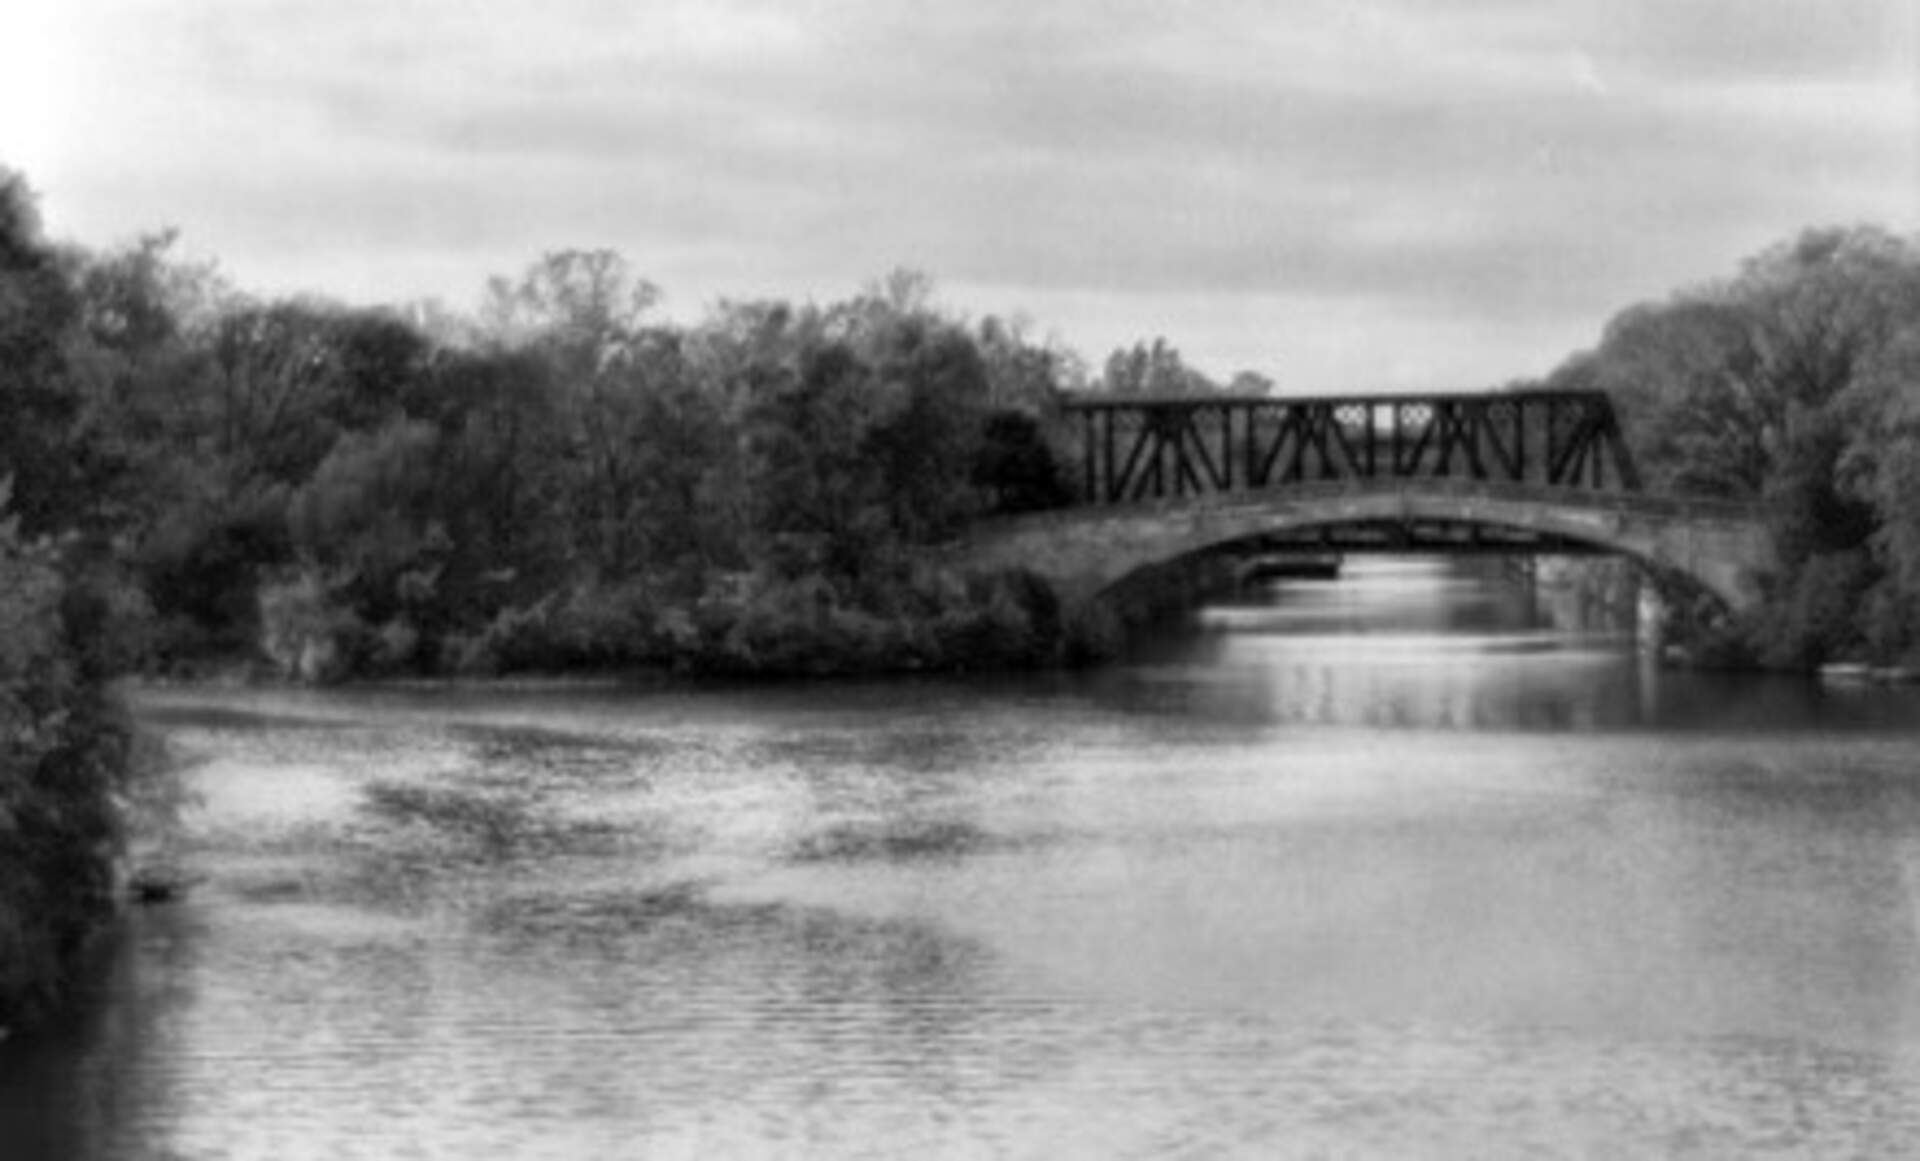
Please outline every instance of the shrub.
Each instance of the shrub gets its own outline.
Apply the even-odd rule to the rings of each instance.
[[[694,664],[705,670],[760,676],[865,673],[922,669],[986,669],[1044,664],[1060,656],[1062,626],[1057,600],[1043,581],[1019,571],[969,577],[930,569],[896,577],[890,585],[863,585],[851,592],[818,576],[789,579],[758,577],[743,596],[704,603],[699,614],[708,629]]]
[[[647,667],[672,662],[674,643],[695,633],[687,613],[663,609],[652,589],[638,581],[617,585],[588,584],[552,594],[530,605],[504,608],[480,634],[450,638],[444,649],[453,667],[465,673],[534,672]]]
[[[1769,615],[1763,619],[1756,643],[1763,662],[1774,667],[1802,669],[1860,653],[1864,643],[1855,621],[1875,580],[1873,564],[1866,550],[1856,549],[1813,555],[1769,606]]]
[[[1867,594],[1857,616],[1861,631],[1867,642],[1869,659],[1882,664],[1912,665],[1920,661],[1920,607],[1907,598],[1896,580],[1884,576]]]
[[[972,483],[985,494],[989,512],[1010,514],[1059,508],[1071,502],[1072,491],[1038,421],[1024,412],[1005,410],[992,413],[986,420],[981,444],[972,467]]]
[[[186,665],[212,657],[224,658],[251,653],[259,636],[259,590],[263,572],[283,565],[289,556],[281,492],[271,489],[251,499],[183,505],[165,514],[136,549],[133,563],[158,619],[154,660],[163,664]]]
[[[99,615],[99,603],[67,578],[52,547],[23,543],[12,520],[0,518],[0,1028],[43,1013],[57,1000],[89,936],[112,906],[114,863],[122,837],[116,797],[128,781],[133,732],[123,712],[109,692],[103,667],[113,655],[97,638],[109,621]]]
[[[314,571],[304,570],[264,585],[259,594],[260,649],[283,676],[304,682],[325,683],[341,680],[357,668],[356,660],[371,647],[372,635],[353,612],[336,599],[326,582]]]

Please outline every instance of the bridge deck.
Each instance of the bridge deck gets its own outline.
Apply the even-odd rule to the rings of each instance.
[[[1288,484],[1259,491],[1250,490],[1122,501],[988,519],[984,525],[1073,521],[1097,514],[1106,516],[1149,515],[1176,509],[1194,509],[1223,513],[1241,510],[1270,510],[1291,503],[1318,508],[1343,498],[1373,497],[1386,493],[1532,504],[1710,523],[1746,524],[1759,520],[1765,507],[1758,503],[1706,498],[1668,496],[1641,491],[1599,490],[1573,486],[1455,478],[1396,479],[1392,478],[1356,479]]]

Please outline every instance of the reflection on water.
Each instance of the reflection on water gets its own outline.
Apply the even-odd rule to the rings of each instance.
[[[1197,613],[1192,625],[1143,646],[1133,667],[1111,677],[1111,687],[1133,708],[1256,722],[1387,728],[1566,730],[1624,729],[1770,731],[1850,727],[1901,728],[1916,724],[1916,698],[1897,691],[1827,687],[1795,677],[1695,673],[1665,670],[1637,649],[1632,626],[1585,624],[1573,631],[1553,626],[1584,621],[1586,609],[1545,607],[1553,595],[1533,593],[1513,574],[1495,564],[1468,568],[1439,559],[1350,557],[1339,582],[1283,582]]]
[[[1499,579],[1419,562],[1376,562],[1335,585],[1289,584],[1206,613],[1111,672],[1076,676],[664,692],[150,692],[142,710],[200,760],[193,852],[208,881],[183,904],[135,914],[102,961],[97,1000],[56,1034],[0,1047],[0,1141],[11,1158],[445,1157],[1913,1156],[1920,1142],[1920,709],[1916,695],[1649,670],[1620,635],[1554,633]]]
[[[1637,720],[1649,703],[1630,633],[1573,635],[1544,628],[1530,597],[1498,579],[1459,573],[1445,561],[1356,558],[1347,561],[1340,582],[1278,585],[1243,603],[1203,610],[1198,617],[1212,680],[1191,682],[1191,650],[1176,654],[1167,677],[1182,692],[1205,699],[1208,689],[1227,689],[1237,699],[1257,698],[1261,718],[1299,723],[1390,728],[1499,729],[1587,729]]]

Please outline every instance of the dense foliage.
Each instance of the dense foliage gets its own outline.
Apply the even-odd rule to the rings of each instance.
[[[115,859],[133,738],[107,683],[127,658],[118,651],[115,630],[123,612],[108,571],[89,563],[81,539],[51,540],[44,533],[86,524],[75,503],[97,465],[78,426],[79,407],[63,375],[62,340],[76,303],[39,234],[31,207],[17,181],[0,174],[0,441],[0,464],[8,465],[12,481],[0,474],[0,1031],[49,1007],[96,923],[111,905]]]
[[[248,658],[302,678],[645,666],[749,674],[1036,663],[1060,654],[1060,621],[1044,588],[1019,577],[959,577],[929,566],[925,552],[982,513],[1057,506],[1067,495],[1050,441],[1048,414],[1071,361],[997,318],[967,325],[931,308],[925,279],[897,273],[855,298],[826,306],[724,301],[693,327],[657,320],[658,291],[607,250],[552,253],[515,279],[494,279],[473,318],[426,310],[352,309],[310,300],[257,301],[227,287],[213,268],[180,259],[169,234],[114,251],[41,255],[25,311],[0,336],[18,380],[7,391],[0,473],[13,473],[23,530],[81,529],[151,606],[140,639],[148,666],[189,671]],[[31,214],[15,180],[10,213]]]
[[[1735,623],[1717,625],[1713,647],[1724,659],[1797,669],[1837,660],[1920,661],[1920,244],[1871,229],[1812,231],[1749,260],[1733,278],[1627,310],[1611,321],[1597,349],[1568,361],[1549,381],[1552,386],[1605,388],[1619,400],[1638,459],[1653,488],[1762,502],[1780,551],[1779,569],[1763,580],[1763,606]]]
[[[110,657],[100,594],[71,576],[50,547],[24,544],[15,519],[0,521],[0,1030],[42,1012],[50,1005],[96,924],[111,908],[124,798],[132,769],[133,734],[107,683]]]

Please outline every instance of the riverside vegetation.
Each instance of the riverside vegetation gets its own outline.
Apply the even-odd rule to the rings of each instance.
[[[1806,671],[1834,661],[1912,667],[1920,663],[1920,243],[1871,228],[1809,230],[1746,261],[1735,275],[1622,311],[1608,324],[1596,349],[1571,357],[1545,381],[1546,388],[1602,388],[1614,397],[1650,489],[1760,502],[1779,553],[1776,569],[1760,579],[1764,600],[1740,618],[1729,618],[1670,584],[1665,594],[1678,613],[1673,623],[1697,658],[1720,665]]]
[[[1067,496],[1043,428],[1064,357],[992,319],[970,328],[929,308],[924,281],[905,274],[841,304],[721,303],[703,325],[683,329],[651,321],[656,292],[607,251],[552,254],[516,281],[496,280],[478,317],[245,299],[208,269],[173,259],[171,238],[157,237],[105,256],[66,251],[49,262],[30,320],[47,354],[7,396],[10,423],[0,454],[15,482],[14,509],[29,536],[70,528],[110,560],[145,614],[129,623],[148,669],[193,674],[239,661],[302,679],[643,668],[763,675],[1043,663],[1062,656],[1068,637],[1046,588],[1020,575],[962,575],[926,566],[920,552],[984,512],[1052,506]]]
[[[136,732],[111,683],[133,661],[118,647],[116,594],[97,571],[77,565],[66,544],[23,538],[16,517],[0,517],[0,1040],[15,1026],[38,1019],[56,1008],[81,956],[125,883],[129,838],[137,831],[153,837],[167,832],[182,800],[179,782],[168,777],[163,753],[153,737]],[[0,482],[0,509],[9,489]]]
[[[245,295],[164,232],[104,251],[45,240],[25,180],[0,167],[0,575],[0,1027],[43,1005],[108,901],[131,802],[164,798],[134,774],[138,744],[110,690],[116,673],[199,675],[236,668],[304,680],[635,669],[759,676],[1053,664],[1110,649],[1111,629],[1073,621],[1041,580],[1020,572],[968,575],[928,566],[923,552],[983,515],[1054,507],[1071,499],[1055,443],[1061,393],[1194,394],[1220,390],[1161,339],[1114,352],[1097,371],[1004,319],[962,320],[934,308],[925,278],[901,272],[842,302],[722,301],[692,326],[658,319],[658,291],[608,250],[560,251],[489,285],[472,317],[425,305],[370,309]],[[1656,486],[1766,502],[1784,554],[1761,607],[1736,622],[1696,606],[1680,619],[1703,653],[1733,663],[1805,668],[1836,660],[1913,661],[1920,647],[1920,250],[1911,240],[1855,229],[1813,231],[1750,260],[1734,277],[1624,312],[1544,385],[1608,390],[1620,400],[1636,455]],[[1271,382],[1243,371],[1226,390],[1269,391]]]

